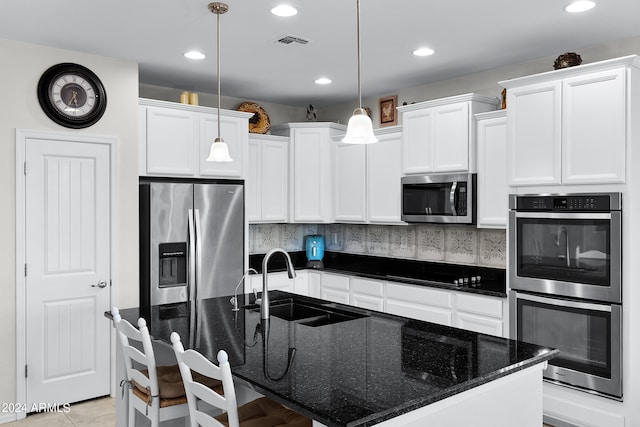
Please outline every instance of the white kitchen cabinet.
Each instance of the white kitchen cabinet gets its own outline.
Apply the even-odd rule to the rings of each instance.
[[[335,221],[342,222],[366,222],[366,216],[367,177],[366,170],[366,146],[361,144],[346,144],[338,141],[335,145],[335,159],[334,163],[335,175],[335,187],[334,191],[335,211]]]
[[[357,277],[352,277],[350,282],[351,288],[351,304],[358,307],[384,312],[385,302],[384,282],[378,280],[368,279]]]
[[[474,94],[468,94],[418,103],[400,107],[397,110],[402,114],[403,162],[403,173],[408,174],[416,173],[474,171],[475,161],[474,143],[475,137],[474,114],[494,110],[498,104],[498,99],[486,97]]]
[[[521,78],[500,82],[507,89],[509,154],[509,184],[515,186],[594,184],[625,183],[625,156],[627,132],[636,102],[629,102],[633,98],[630,69],[639,67],[637,56],[622,58],[573,67]]]
[[[350,297],[350,276],[328,273],[323,273],[321,277],[320,298],[331,301],[344,304],[351,304]]]
[[[459,292],[456,296],[456,317],[455,326],[464,329],[501,337],[506,336],[506,304],[505,300],[501,298],[470,294]]]
[[[449,326],[453,325],[454,308],[453,304],[455,292],[447,290],[443,290],[415,285],[387,282],[386,285],[386,312],[397,315]]]
[[[178,177],[198,177],[243,178],[245,171],[245,160],[248,154],[248,120],[250,113],[225,110],[221,111],[221,135],[229,147],[232,162],[206,162],[210,146],[217,135],[217,109],[155,100],[139,99],[139,126],[140,148],[139,175]]]
[[[508,209],[508,197],[509,189],[508,185],[507,150],[507,122],[505,110],[476,114],[477,129],[477,228],[497,228],[506,229]]]
[[[289,279],[287,272],[270,272],[268,278],[268,290],[270,291],[277,290],[295,293],[295,279]],[[248,293],[253,292],[253,288],[259,293],[261,293],[263,284],[262,278],[262,274],[249,275],[250,279],[250,288],[244,291]]]
[[[367,162],[366,180],[367,184],[366,194],[367,198],[367,218],[370,223],[380,223],[387,224],[402,223],[400,218],[401,206],[401,191],[400,180],[402,176],[402,135],[399,127],[376,129],[375,133],[380,142],[368,145],[366,149]]]
[[[196,117],[193,112],[168,108],[150,106],[145,109],[145,117],[146,121],[140,124],[145,128],[146,141],[139,141],[145,147],[146,159],[146,175],[159,175],[192,177],[197,175],[196,150],[198,143],[196,136]]]
[[[247,179],[245,185],[245,194],[247,219],[251,223],[268,222],[283,223],[287,221],[288,205],[288,138],[276,136],[250,134],[249,139],[249,147]]]
[[[346,126],[330,123],[308,122],[310,123],[290,123],[271,127],[271,134],[290,136],[290,188],[291,204],[290,221],[304,223],[333,223],[334,212],[333,197],[334,184],[333,169],[333,152],[334,146],[333,139],[338,135],[346,132]]]

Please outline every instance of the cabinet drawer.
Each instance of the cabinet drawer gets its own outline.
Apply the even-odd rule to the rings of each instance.
[[[350,277],[348,276],[339,275],[324,273],[321,280],[322,288],[328,288],[349,292],[350,288]]]
[[[380,297],[384,297],[384,286],[383,282],[378,281],[358,278],[351,278],[352,289],[354,294],[362,294]]]
[[[503,301],[498,298],[485,297],[460,293],[457,294],[457,309],[464,312],[473,313],[498,319],[503,319]]]
[[[430,306],[434,306],[446,308],[453,308],[453,297],[454,293],[451,291],[443,291],[424,287],[391,283],[387,283],[387,298],[419,304],[425,304]]]

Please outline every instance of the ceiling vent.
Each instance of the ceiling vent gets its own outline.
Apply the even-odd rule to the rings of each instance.
[[[305,45],[309,43],[309,40],[303,38],[298,36],[292,35],[284,35],[286,36],[279,37],[274,43],[286,46]]]

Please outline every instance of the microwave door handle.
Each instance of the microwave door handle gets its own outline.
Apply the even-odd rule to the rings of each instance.
[[[455,196],[457,188],[457,184],[458,184],[455,180],[452,184],[449,196],[450,208],[453,216],[457,216],[457,212],[455,204]]]
[[[187,281],[188,281],[188,297],[187,295],[188,300],[194,300],[195,284],[196,252],[196,239],[194,227],[194,216],[193,209],[188,209],[188,259],[189,265]]]

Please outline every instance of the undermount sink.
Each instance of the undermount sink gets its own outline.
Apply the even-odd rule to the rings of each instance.
[[[270,305],[270,314],[281,319],[312,327],[316,327],[326,325],[333,324],[365,317],[367,316],[363,314],[331,309],[324,307],[315,306],[290,300],[283,301],[273,301]],[[251,305],[244,308],[253,311],[259,311],[260,307],[256,305]]]

